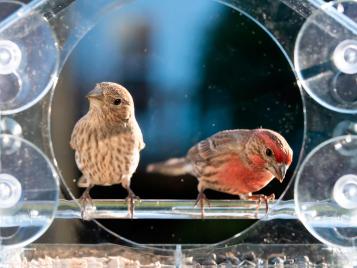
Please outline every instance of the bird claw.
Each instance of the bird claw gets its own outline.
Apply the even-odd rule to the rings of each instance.
[[[194,208],[196,208],[200,203],[201,213],[201,217],[203,220],[204,216],[204,207],[205,203],[209,206],[207,207],[211,207],[210,203],[206,196],[203,192],[200,192],[198,195],[198,196],[195,203]]]
[[[128,204],[128,217],[131,219],[133,219],[134,209],[135,205],[135,201],[136,201],[140,202],[140,198],[134,194],[135,193],[130,190],[129,189],[129,193],[127,199],[126,197],[126,201]]]
[[[79,202],[81,206],[81,218],[84,220],[90,220],[90,217],[89,217],[87,212],[95,210],[95,207],[93,201],[90,196],[89,193],[90,192],[86,190],[82,195],[79,200]]]
[[[273,192],[271,195],[267,196],[262,194],[252,195],[247,197],[247,200],[257,201],[257,206],[256,210],[255,215],[258,216],[258,213],[262,200],[265,204],[265,213],[267,214],[269,210],[268,202],[270,201],[274,201],[275,199],[275,195]]]

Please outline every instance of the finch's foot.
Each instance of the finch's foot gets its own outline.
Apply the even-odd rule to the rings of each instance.
[[[265,212],[267,215],[269,208],[268,203],[269,201],[273,201],[275,200],[275,196],[274,193],[268,196],[262,194],[252,195],[246,197],[246,200],[250,200],[257,201],[256,215],[257,215],[262,201],[265,203]]]
[[[140,201],[140,198],[134,194],[134,192],[130,189],[128,189],[128,197],[126,199],[128,206],[128,210],[129,218],[133,219],[134,209],[135,205],[135,201]]]
[[[86,214],[87,211],[89,210],[93,210],[95,207],[89,193],[91,188],[92,187],[88,187],[83,193],[79,200],[79,202],[81,206],[81,218],[84,220],[89,220],[89,218]]]
[[[196,200],[194,207],[197,207],[199,203],[201,210],[201,217],[203,220],[204,216],[204,208],[205,202],[210,208],[210,203],[206,196],[203,192],[199,192],[199,193]]]

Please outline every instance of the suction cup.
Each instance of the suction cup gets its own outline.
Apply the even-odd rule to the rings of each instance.
[[[326,141],[314,149],[306,158],[297,175],[297,179],[295,183],[295,200],[297,212],[299,217],[307,229],[317,238],[323,242],[334,246],[351,247],[357,247],[357,136],[350,136],[342,136]]]
[[[2,134],[0,137],[0,249],[5,249],[24,246],[36,240],[49,226],[52,222],[58,203],[58,198],[59,190],[57,174],[49,161],[46,157],[36,146],[25,140],[11,135]]]
[[[37,103],[49,90],[57,77],[58,60],[59,56],[56,39],[50,26],[45,18],[34,12],[27,14],[23,14],[24,5],[16,1],[0,1],[0,88],[1,92],[0,97],[0,114],[10,114],[19,112]]]
[[[306,21],[298,35],[295,46],[294,59],[297,74],[303,87],[309,95],[326,108],[339,112],[346,113],[357,113],[357,86],[356,82],[357,76],[357,13],[355,12],[357,8],[357,2],[353,1],[341,1],[337,2],[330,2],[312,14]]]

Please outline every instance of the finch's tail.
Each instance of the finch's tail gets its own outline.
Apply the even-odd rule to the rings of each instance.
[[[146,170],[150,173],[159,173],[170,176],[176,176],[191,173],[192,169],[191,164],[185,159],[187,158],[173,158],[166,161],[152,164],[148,165]]]

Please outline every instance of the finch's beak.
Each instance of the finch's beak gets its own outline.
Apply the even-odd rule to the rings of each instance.
[[[93,90],[88,93],[86,97],[90,99],[103,100],[103,95],[102,90],[97,87],[96,86]]]
[[[276,164],[278,165],[274,166],[274,172],[275,170],[274,174],[276,178],[281,182],[279,183],[282,183],[285,177],[287,169],[288,169],[288,165],[284,164]]]

